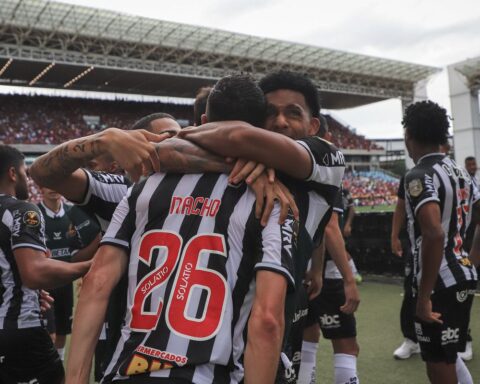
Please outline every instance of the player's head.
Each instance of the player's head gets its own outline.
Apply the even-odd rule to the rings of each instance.
[[[317,134],[317,136],[328,141],[331,141],[331,137],[332,137],[331,133],[329,130],[328,122],[326,117],[320,113],[319,117],[320,125]]]
[[[320,106],[318,92],[316,87],[310,79],[301,74],[287,71],[279,71],[267,75],[261,80],[259,84],[265,95],[267,102],[267,115],[265,123],[265,128],[269,130],[277,132],[296,139],[317,134],[320,125],[319,116]]]
[[[201,87],[197,92],[194,103],[194,126],[198,126],[202,124],[201,120],[202,116],[206,113],[206,109],[207,101],[209,95],[212,89],[212,87]]]
[[[429,100],[427,101],[419,101],[408,106],[405,111],[402,122],[405,130],[405,143],[410,155],[413,159],[418,158],[417,153],[439,152],[441,146],[448,144],[448,138],[449,120],[446,109]]]
[[[42,198],[44,202],[45,201],[55,203],[60,201],[61,199],[61,195],[57,192],[51,189],[44,187],[40,187],[40,190],[42,194]]]
[[[171,133],[172,136],[174,136],[181,130],[180,126],[173,116],[167,113],[158,112],[146,116],[142,118],[133,124],[129,129],[131,130],[144,129],[155,134],[159,134],[167,132]]]
[[[472,156],[469,156],[465,158],[465,168],[469,174],[469,175],[473,177],[476,173],[478,169],[477,166],[476,158]]]
[[[10,146],[0,144],[0,191],[4,193],[12,194],[17,198],[21,200],[25,200],[29,198],[28,194],[27,172],[24,160],[24,155],[16,149]]]
[[[202,123],[216,121],[239,120],[244,121],[258,127],[262,127],[265,117],[265,98],[262,91],[251,77],[247,75],[234,75],[227,76],[219,80],[212,89],[207,101],[206,116],[202,116]]]

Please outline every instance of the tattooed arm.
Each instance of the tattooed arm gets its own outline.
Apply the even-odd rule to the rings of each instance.
[[[127,171],[132,179],[137,180],[141,175],[156,171],[192,173],[197,172],[228,172],[231,168],[223,158],[213,155],[194,144],[180,139],[173,139],[157,143],[169,137],[169,135],[156,135],[143,130],[127,131],[114,128],[110,128],[99,133],[82,138],[71,140],[55,148],[35,161],[30,168],[30,173],[34,181],[39,185],[53,189],[72,201],[83,201],[88,185],[88,179],[86,173],[80,169],[86,166],[89,161],[100,155],[108,154],[119,163],[120,167]],[[151,141],[157,142],[156,146]]]

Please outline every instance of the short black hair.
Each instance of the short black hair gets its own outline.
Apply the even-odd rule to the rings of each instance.
[[[14,167],[17,171],[24,161],[24,155],[20,151],[13,147],[6,145],[0,144],[0,178],[3,178],[7,173],[10,168]]]
[[[206,109],[207,101],[209,95],[212,89],[212,87],[202,87],[197,91],[194,103],[194,122],[196,126],[198,126],[202,124],[201,120],[201,116],[206,113]]]
[[[469,156],[465,158],[464,162],[466,163],[468,161],[476,161],[476,158],[473,156]]]
[[[426,101],[420,101],[409,105],[406,109],[402,120],[402,124],[410,137],[420,144],[431,145],[444,145],[448,143],[449,118],[446,110],[433,101],[428,100]]]
[[[211,91],[207,101],[207,108],[206,113],[209,122],[217,121],[236,120],[244,121],[258,127],[262,127],[265,120],[266,112],[266,104],[264,94],[255,81],[251,76],[241,74],[239,75],[233,75],[224,77],[217,82]]]
[[[323,115],[321,113],[319,116],[320,124],[318,132],[317,131],[317,136],[321,138],[324,138],[326,134],[327,134],[329,130],[327,118]]]
[[[275,91],[284,89],[298,92],[303,95],[312,117],[319,118],[320,110],[320,102],[317,88],[313,82],[306,76],[300,73],[288,71],[278,71],[268,74],[260,80],[259,85],[265,94]]]
[[[134,123],[129,129],[130,130],[146,129],[147,131],[150,127],[150,123],[155,120],[164,118],[168,118],[174,120],[176,119],[171,115],[167,113],[159,112],[158,112],[143,117]]]

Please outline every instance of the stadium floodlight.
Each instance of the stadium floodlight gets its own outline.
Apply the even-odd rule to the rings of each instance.
[[[13,61],[13,60],[11,57],[4,65],[0,70],[0,76],[2,76],[5,71],[6,71]]]
[[[29,86],[31,86],[38,82],[43,76],[55,66],[55,62],[53,62],[46,67],[33,79],[29,82]]]
[[[66,83],[64,84],[64,88],[68,88],[69,87],[76,82],[82,78],[90,72],[96,67],[93,66],[91,66],[85,70],[81,73]]]

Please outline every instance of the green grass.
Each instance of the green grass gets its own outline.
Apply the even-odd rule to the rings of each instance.
[[[375,206],[356,206],[354,210],[358,213],[382,212],[393,212],[395,208],[395,205],[379,205]]]
[[[358,362],[359,377],[362,384],[427,384],[424,364],[419,355],[414,355],[410,360],[398,361],[393,359],[393,352],[404,339],[400,331],[399,314],[402,298],[402,287],[398,282],[394,284],[388,284],[372,282],[365,282],[360,286],[361,304],[357,316],[358,340],[360,347],[360,354]],[[330,341],[321,339],[317,359],[317,383],[322,384],[333,383],[333,354]],[[476,383],[480,381],[480,323],[477,318],[480,311],[479,298],[476,298],[472,312],[472,319],[471,324],[473,340],[474,359],[467,364]],[[67,354],[69,343],[69,337],[67,343]],[[93,379],[89,382],[93,384]]]
[[[393,351],[399,346],[403,339],[400,329],[399,314],[402,298],[402,287],[398,285],[367,282],[360,285],[361,305],[357,315],[358,339],[360,347],[360,355],[358,361],[358,370],[361,383],[374,384],[421,384],[428,383],[425,372],[425,367],[419,355],[415,355],[408,360],[398,361],[393,359]],[[333,354],[330,341],[321,340],[317,357],[317,383],[333,383]],[[473,341],[474,359],[467,363],[476,384],[480,379],[480,324],[477,317],[480,311],[480,305],[477,298],[472,311],[472,319],[471,324]]]

